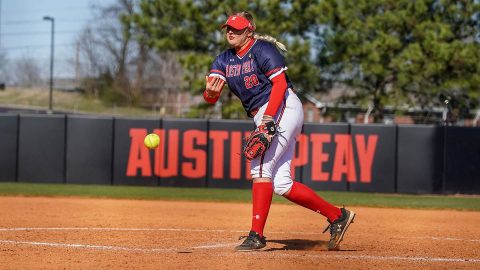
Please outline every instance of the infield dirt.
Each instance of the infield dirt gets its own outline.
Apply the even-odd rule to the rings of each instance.
[[[326,245],[329,235],[321,233],[327,225],[325,218],[311,211],[292,204],[272,204],[265,232],[268,246],[262,251],[242,253],[232,251],[240,235],[246,235],[250,225],[251,205],[247,203],[219,203],[73,198],[17,197],[0,197],[0,269],[219,269],[432,269],[480,269],[480,212],[349,207],[357,213],[356,221],[349,229],[339,251],[326,251]]]

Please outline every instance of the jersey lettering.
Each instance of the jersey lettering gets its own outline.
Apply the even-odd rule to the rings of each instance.
[[[242,66],[242,74],[250,73],[250,72],[254,71],[253,68],[253,59],[250,59],[252,60],[243,63]]]
[[[227,77],[231,77],[238,76],[240,75],[241,67],[243,65],[237,64],[233,65],[227,65],[226,69],[227,73]]]
[[[269,99],[272,86],[270,77],[274,75],[282,69],[286,69],[284,58],[275,46],[269,42],[261,40],[256,40],[251,46],[246,54],[242,56],[237,55],[235,49],[231,48],[221,53],[214,61],[211,67],[211,73],[219,76],[224,79],[230,90],[234,94],[239,97],[246,111],[248,112],[265,104]],[[286,76],[288,89],[294,87]]]
[[[250,60],[241,64],[237,64],[229,65],[226,66],[226,73],[227,77],[231,77],[238,76],[242,74],[246,74],[254,71],[253,64],[253,59]]]

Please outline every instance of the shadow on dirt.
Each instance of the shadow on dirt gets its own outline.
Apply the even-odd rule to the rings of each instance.
[[[318,241],[302,239],[287,239],[285,240],[267,240],[267,246],[269,242],[270,243],[275,243],[285,245],[282,247],[268,248],[262,251],[290,250],[304,250],[323,251],[327,251],[327,247],[328,241]],[[341,249],[335,250],[338,251],[360,251],[358,250],[344,250],[340,248]]]
[[[328,242],[326,241],[319,241],[300,239],[288,239],[284,240],[267,240],[267,242],[281,244],[285,245],[282,247],[265,249],[264,251],[286,250],[326,250]]]

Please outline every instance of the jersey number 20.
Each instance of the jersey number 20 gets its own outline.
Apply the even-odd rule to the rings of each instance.
[[[259,83],[258,79],[256,75],[257,74],[252,74],[252,75],[244,77],[245,85],[246,88],[249,89],[253,87],[258,85]]]

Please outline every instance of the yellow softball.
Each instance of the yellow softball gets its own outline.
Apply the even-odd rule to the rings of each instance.
[[[153,149],[157,148],[160,142],[160,138],[157,134],[153,133],[151,133],[147,135],[144,140],[144,144],[147,148],[152,149]]]

